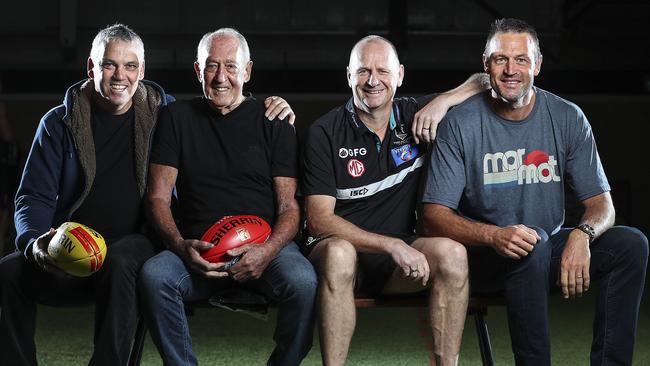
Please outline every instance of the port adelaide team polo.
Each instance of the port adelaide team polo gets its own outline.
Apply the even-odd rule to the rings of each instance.
[[[302,182],[303,195],[328,195],[336,198],[335,214],[368,231],[393,237],[405,238],[414,234],[417,194],[425,158],[426,145],[416,145],[410,130],[415,113],[434,96],[417,98],[394,98],[388,130],[383,142],[359,118],[355,111],[352,98],[344,105],[331,111],[313,123],[308,132],[302,158],[304,176]]]

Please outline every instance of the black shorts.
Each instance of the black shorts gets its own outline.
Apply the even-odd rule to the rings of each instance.
[[[395,263],[389,254],[383,253],[358,253],[357,254],[358,263],[355,280],[355,285],[354,292],[356,297],[374,297],[380,294],[382,290],[390,278],[396,267]],[[316,245],[323,240],[329,238],[329,236],[324,237],[307,237],[302,246],[304,255],[308,257],[311,252]],[[410,245],[418,238],[415,234],[401,239]]]

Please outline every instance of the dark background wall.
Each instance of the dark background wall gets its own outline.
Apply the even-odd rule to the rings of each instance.
[[[85,76],[86,61],[92,39],[99,28],[118,21],[128,24],[142,36],[146,49],[146,77],[163,85],[168,92],[184,98],[201,93],[192,69],[196,45],[203,33],[224,26],[234,26],[248,38],[254,63],[252,80],[246,87],[258,95],[280,94],[290,101],[298,115],[297,127],[299,134],[317,117],[346,99],[350,93],[344,76],[350,48],[361,37],[370,33],[384,35],[395,43],[406,68],[406,78],[399,94],[414,95],[448,89],[458,84],[471,73],[481,71],[481,56],[489,23],[498,17],[519,17],[536,26],[539,31],[544,62],[537,85],[576,102],[583,108],[593,125],[602,159],[613,188],[619,222],[636,226],[648,233],[649,227],[645,208],[650,205],[645,147],[648,140],[645,133],[650,116],[650,2],[643,0],[576,0],[520,1],[454,0],[426,1],[422,0],[300,1],[296,0],[260,1],[202,1],[161,0],[149,2],[119,1],[105,2],[66,0],[23,0],[3,3],[0,7],[0,100],[7,104],[9,118],[22,148],[26,153],[40,115],[60,101],[67,86]]]

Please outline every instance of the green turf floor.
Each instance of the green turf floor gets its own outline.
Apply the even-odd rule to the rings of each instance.
[[[363,309],[359,311],[357,327],[349,355],[348,365],[427,365],[429,357],[431,342],[424,309],[405,308],[401,309]],[[196,351],[201,365],[263,365],[273,348],[272,335],[274,324],[274,314],[266,321],[217,309],[197,309],[195,315],[190,318],[190,326]],[[56,309],[40,307],[37,334],[38,357],[41,365],[52,366],[86,365],[91,351],[92,343],[92,308]],[[554,365],[587,365],[591,338],[592,296],[568,302],[555,295],[551,302],[552,357]],[[487,317],[496,365],[513,365],[504,307],[492,307]],[[645,298],[641,310],[634,365],[642,366],[650,365],[650,302]],[[480,365],[480,356],[472,318],[468,318],[465,329],[460,360],[460,365]],[[158,365],[162,364],[153,344],[147,339],[141,365]],[[302,365],[320,365],[320,352],[316,336],[314,347]]]

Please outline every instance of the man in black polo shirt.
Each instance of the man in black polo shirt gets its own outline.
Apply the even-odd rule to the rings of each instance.
[[[292,240],[298,230],[299,208],[295,199],[297,162],[297,147],[293,126],[284,122],[270,121],[265,116],[263,103],[242,93],[243,84],[249,80],[252,65],[246,39],[234,29],[224,28],[205,35],[198,46],[195,70],[204,90],[204,96],[187,102],[178,102],[163,111],[156,133],[151,159],[148,198],[151,221],[169,248],[150,260],[143,266],[140,281],[144,306],[143,312],[153,339],[166,365],[196,365],[197,360],[193,351],[183,301],[207,298],[220,289],[235,286],[247,287],[260,292],[279,305],[275,339],[277,345],[268,361],[268,365],[298,365],[310,349],[313,335],[314,299],[316,291],[316,277],[313,268]],[[247,245],[228,252],[233,256],[244,255],[235,265],[226,270],[225,263],[209,263],[200,256],[200,252],[211,247],[210,243],[198,240],[211,225],[224,215],[253,214],[263,218],[273,227],[273,233],[263,245]],[[177,225],[170,209],[171,194],[175,185],[178,193]]]
[[[434,139],[436,124],[430,119],[415,118],[417,111],[432,98],[393,98],[397,87],[401,85],[404,70],[391,43],[380,36],[368,36],[357,43],[352,50],[348,70],[348,80],[354,96],[347,104],[331,111],[311,125],[304,148],[304,186],[309,236],[306,251],[319,276],[319,309],[322,358],[325,365],[342,365],[345,361],[355,325],[354,294],[372,295],[423,290],[428,282],[432,282],[430,301],[431,325],[433,329],[435,361],[439,364],[453,364],[457,362],[468,297],[466,252],[461,244],[447,239],[417,237],[415,232],[417,195],[426,147],[424,143],[418,144],[416,138],[425,142]],[[428,105],[429,112],[438,108],[446,109],[485,88],[485,76],[475,76],[460,87],[437,98]]]

